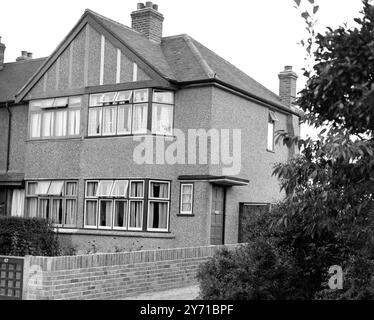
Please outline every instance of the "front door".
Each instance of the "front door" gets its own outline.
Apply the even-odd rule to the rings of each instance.
[[[224,187],[213,185],[212,188],[212,193],[211,216],[211,245],[220,245],[224,244],[224,224],[225,214],[224,210],[225,202],[225,191]]]

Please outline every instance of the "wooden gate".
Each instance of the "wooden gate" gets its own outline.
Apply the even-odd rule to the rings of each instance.
[[[0,256],[0,300],[21,300],[22,298],[23,279],[24,259],[22,258]]]

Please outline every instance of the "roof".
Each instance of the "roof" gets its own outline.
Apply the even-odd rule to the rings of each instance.
[[[46,59],[47,58],[41,58],[37,59],[33,59],[16,62],[8,63],[3,64],[4,68],[0,72],[0,102],[13,101],[17,92],[18,92],[29,79],[39,68]]]
[[[140,33],[135,30],[87,9],[80,20],[77,25],[89,17],[96,23],[100,24],[106,31],[122,43],[161,77],[164,79],[173,83],[179,84],[209,80],[226,85],[232,89],[236,89],[240,92],[264,102],[294,113],[291,108],[283,104],[279,96],[256,81],[233,65],[186,34],[163,38],[160,44],[148,39]],[[37,72],[31,79],[30,76],[34,73],[30,70],[27,75],[21,70],[15,70],[13,77],[20,79],[17,83],[17,88],[22,88],[17,95],[17,100],[22,99],[33,84],[38,78]],[[11,85],[7,91],[7,97],[15,95],[18,90],[14,90],[16,85]],[[52,54],[48,60],[51,60],[56,55]],[[48,63],[45,60],[41,60],[39,65],[43,62]],[[7,77],[12,78],[12,75],[8,73]],[[0,97],[4,95],[1,89]],[[38,68],[35,66],[34,71]],[[28,78],[29,80],[25,85]]]
[[[140,33],[135,30],[103,16],[96,13],[91,10],[85,12],[92,15],[100,22],[124,42],[130,46],[134,52],[141,56],[162,75],[165,79],[180,82],[188,82],[205,80],[210,79],[216,79],[247,92],[253,95],[275,104],[284,106],[279,96],[274,93],[233,65],[186,34],[162,38],[161,45],[149,40]]]

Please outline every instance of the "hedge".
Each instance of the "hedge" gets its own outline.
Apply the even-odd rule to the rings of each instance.
[[[51,225],[47,220],[43,219],[31,218],[5,217],[0,217],[0,255],[17,256],[33,255],[36,256],[52,256],[59,255],[60,250],[57,235],[55,234]]]

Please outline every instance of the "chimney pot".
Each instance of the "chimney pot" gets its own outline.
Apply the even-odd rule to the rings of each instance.
[[[140,10],[144,8],[145,7],[143,3],[138,3],[137,6],[137,10]]]
[[[27,56],[30,60],[31,59],[33,58],[33,53],[29,52],[28,51]]]
[[[146,7],[152,8],[153,4],[152,2],[148,1],[146,3]]]
[[[158,5],[157,4],[153,4],[152,8],[157,11],[158,11]]]

